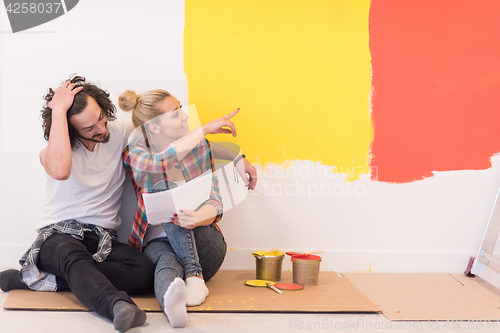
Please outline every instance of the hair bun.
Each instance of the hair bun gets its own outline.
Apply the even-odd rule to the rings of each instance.
[[[136,93],[133,91],[128,90],[119,95],[119,106],[122,110],[126,111],[130,111],[134,109],[136,107],[138,98]]]

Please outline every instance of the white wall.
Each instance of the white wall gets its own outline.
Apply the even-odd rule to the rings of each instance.
[[[226,235],[229,246],[235,249],[229,252],[225,265],[239,269],[251,267],[253,258],[247,255],[252,249],[278,247],[289,250],[299,250],[324,249],[322,269],[344,272],[356,271],[391,272],[449,272],[460,273],[464,271],[471,256],[475,256],[480,245],[499,185],[500,157],[495,155],[493,168],[482,171],[466,171],[438,172],[434,177],[410,184],[389,184],[372,181],[365,177],[351,183],[345,183],[342,175],[334,174],[326,178],[316,176],[325,174],[318,165],[308,161],[298,161],[294,164],[299,177],[286,177],[282,167],[272,166],[262,173],[258,187],[237,209],[227,212],[224,220],[220,223]],[[292,267],[288,261],[286,268]]]
[[[34,230],[39,220],[44,199],[44,174],[38,158],[39,145],[43,135],[39,113],[43,105],[42,96],[46,94],[49,87],[56,87],[73,73],[85,76],[89,80],[110,91],[112,101],[117,105],[118,95],[129,88],[140,92],[156,88],[165,88],[187,105],[187,88],[185,75],[183,71],[183,56],[184,2],[178,1],[85,0],[79,2],[77,6],[66,14],[50,22],[23,32],[12,34],[4,6],[0,9],[0,210],[4,213],[1,222],[4,232],[0,233],[0,267],[17,265],[17,261],[34,239]],[[118,118],[125,121],[130,119],[130,115],[119,110]]]
[[[220,224],[230,249],[222,269],[254,269],[253,250],[277,247],[283,250],[301,250],[324,249],[322,269],[345,272],[360,271],[387,272],[464,272],[470,256],[474,256],[479,247],[500,182],[500,157],[494,156],[492,168],[482,171],[458,171],[437,173],[434,177],[409,184],[389,184],[373,181],[367,176],[351,183],[345,183],[343,175],[330,173],[330,168],[308,161],[294,161],[296,175],[280,166],[259,167],[260,179],[257,187],[241,205],[227,212]],[[182,48],[184,21],[184,5],[182,1],[162,1],[86,0],[62,17],[24,32],[12,34],[5,11],[0,9],[0,203],[2,231],[0,235],[0,267],[16,266],[19,258],[33,241],[44,198],[44,172],[38,160],[38,148],[42,135],[39,114],[48,87],[56,87],[72,73],[83,75],[109,91],[114,102],[123,90],[132,89],[138,92],[156,88],[167,89],[187,105],[188,90],[184,72]],[[131,216],[133,195],[129,185],[124,216]],[[126,122],[131,115],[119,111],[119,119]],[[290,262],[286,259],[284,269],[290,269]]]

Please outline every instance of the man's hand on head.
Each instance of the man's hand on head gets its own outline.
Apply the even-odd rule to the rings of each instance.
[[[76,84],[65,81],[61,86],[57,88],[51,101],[47,103],[47,106],[53,110],[53,112],[62,112],[66,113],[73,103],[75,95],[83,89],[83,87],[79,87],[75,88]]]

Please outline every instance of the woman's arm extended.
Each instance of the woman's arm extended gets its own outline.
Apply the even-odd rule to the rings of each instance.
[[[125,150],[123,156],[124,163],[127,168],[139,173],[159,173],[163,172],[162,162],[167,170],[176,165],[194,148],[203,140],[206,134],[231,133],[236,137],[236,130],[234,124],[230,119],[239,112],[239,109],[226,116],[216,119],[197,128],[189,133],[166,146],[163,150],[158,153],[151,153],[145,144],[139,143],[131,143]]]

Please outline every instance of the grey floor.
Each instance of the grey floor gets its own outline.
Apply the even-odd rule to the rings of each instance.
[[[197,333],[206,332],[222,333],[237,332],[340,332],[344,333],[381,332],[484,332],[500,332],[500,324],[494,327],[480,329],[477,325],[466,326],[461,326],[444,322],[429,322],[425,321],[413,322],[391,322],[381,314],[297,314],[293,313],[265,314],[205,313],[190,313],[187,327],[180,329],[173,329],[162,313],[148,313],[146,325],[126,331],[130,333],[189,332]],[[116,332],[111,322],[103,319],[92,312],[36,311],[19,311],[2,309],[9,293],[0,291],[0,333],[24,333],[28,332],[39,333],[73,333]]]

